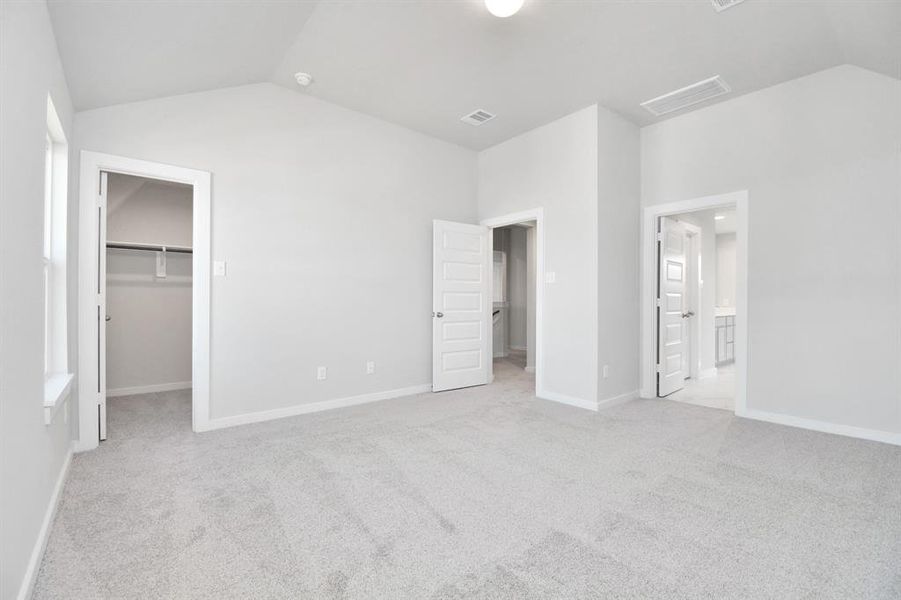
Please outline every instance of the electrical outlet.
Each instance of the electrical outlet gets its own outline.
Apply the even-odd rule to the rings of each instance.
[[[317,380],[326,380],[327,378],[327,367],[323,366],[321,366],[317,368]]]
[[[375,362],[373,361],[368,361],[366,364],[366,373],[369,374],[374,374],[375,372]]]
[[[213,266],[213,275],[219,277],[226,277],[226,261],[214,261]]]
[[[552,271],[547,271],[545,274],[545,282],[548,283],[555,283],[556,279],[556,273]]]
[[[609,365],[604,365],[603,368],[602,375],[604,379],[607,379],[609,375]]]

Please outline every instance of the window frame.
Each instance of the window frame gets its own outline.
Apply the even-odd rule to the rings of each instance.
[[[44,317],[43,321],[44,401],[45,424],[50,425],[55,415],[67,400],[74,375],[69,372],[67,345],[67,264],[68,194],[68,145],[61,123],[49,94],[47,100],[47,124],[45,135],[43,218],[42,241],[43,297]]]

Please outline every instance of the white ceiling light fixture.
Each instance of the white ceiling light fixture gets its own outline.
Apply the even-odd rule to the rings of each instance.
[[[486,7],[491,14],[500,18],[506,18],[511,16],[518,12],[521,8],[523,6],[524,0],[485,0]]]
[[[312,83],[313,79],[312,75],[308,73],[302,72],[297,72],[295,75],[295,79],[299,85],[304,87],[308,86]]]
[[[726,219],[724,215],[715,215],[714,219],[718,221]]]

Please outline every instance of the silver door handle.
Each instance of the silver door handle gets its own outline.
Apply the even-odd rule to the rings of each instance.
[[[111,320],[111,316],[108,315],[105,317],[105,321],[108,322]]]
[[[695,315],[695,313],[691,311],[682,314],[682,318],[688,318]]]
[[[441,312],[432,312],[433,316],[439,318],[443,318],[444,314]]]

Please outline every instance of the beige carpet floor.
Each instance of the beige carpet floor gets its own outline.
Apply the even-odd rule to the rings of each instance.
[[[418,396],[196,435],[190,431],[190,399],[185,393],[154,394],[110,400],[110,439],[95,451],[75,456],[36,585],[35,599],[115,599],[386,598],[394,599],[511,598],[901,599],[901,448],[735,418],[729,412],[664,400],[638,400],[596,413],[533,398],[531,377],[510,363],[498,363],[496,384],[466,390]]]

